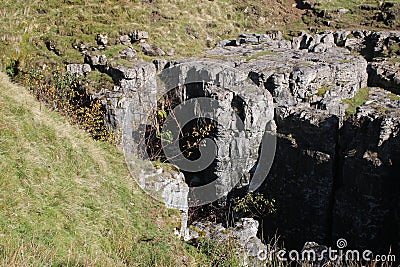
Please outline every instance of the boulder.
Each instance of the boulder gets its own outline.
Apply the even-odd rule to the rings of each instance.
[[[135,42],[139,41],[143,41],[149,38],[149,33],[145,31],[140,30],[136,30],[132,32],[129,36],[130,36],[132,41]]]
[[[127,35],[124,35],[120,36],[119,40],[121,44],[126,45],[131,45],[131,38]]]
[[[74,74],[77,76],[83,76],[87,74],[87,73],[91,71],[91,68],[89,64],[68,64],[67,67],[67,72],[72,73],[70,74]]]
[[[96,41],[98,45],[106,46],[108,43],[108,38],[107,34],[98,34],[96,37]]]
[[[121,51],[119,55],[120,55],[121,58],[129,60],[135,59],[137,56],[137,52],[131,47],[129,47]]]
[[[154,45],[146,44],[148,43],[143,43],[142,46],[142,51],[145,55],[152,56],[164,56],[165,54],[165,52],[159,48]]]

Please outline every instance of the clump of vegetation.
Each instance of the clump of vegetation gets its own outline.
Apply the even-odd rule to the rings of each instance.
[[[329,86],[327,86],[325,85],[317,89],[317,95],[322,97],[323,96],[324,96],[327,91],[331,89]]]
[[[275,203],[275,199],[270,199],[266,198],[263,194],[259,193],[248,193],[243,197],[237,197],[232,200],[232,207],[234,212],[241,214],[242,217],[249,217],[254,218],[259,221],[262,230],[264,226],[264,219],[266,215],[275,213],[276,211]]]
[[[201,238],[197,243],[197,247],[200,252],[208,256],[209,258],[208,266],[229,266],[236,267],[243,266],[243,255],[240,255],[240,249],[237,243],[234,239],[222,240],[218,240],[207,238]]]
[[[395,44],[391,44],[388,49],[387,54],[388,57],[392,57],[399,56],[400,54],[400,44],[398,43],[393,43]]]
[[[392,93],[388,93],[388,95],[389,99],[393,101],[400,100],[400,96]]]
[[[311,8],[303,17],[303,21],[310,26],[322,28],[332,27],[337,28],[356,28],[362,26],[371,29],[388,28],[386,29],[393,28],[379,18],[381,15],[384,1],[368,0],[356,0],[352,1],[338,0],[333,1],[321,0],[314,1],[309,1]]]
[[[149,130],[148,136],[153,136],[147,145],[151,160],[159,160],[163,162],[167,161],[164,155],[163,146],[175,145],[180,147],[180,150],[183,156],[194,161],[200,157],[200,147],[205,144],[201,141],[207,138],[213,138],[217,127],[216,122],[206,118],[202,118],[191,121],[185,125],[180,125],[175,116],[174,111],[175,107],[180,104],[178,99],[172,95],[175,93],[173,91],[159,99],[157,109],[154,113],[154,128]],[[163,130],[168,115],[176,123],[180,131],[178,136],[173,136],[172,132],[168,130]]]
[[[6,65],[5,71],[8,76],[12,78],[16,77],[16,76],[18,73],[18,65],[19,65],[18,61],[14,60],[11,60],[7,66]]]
[[[345,113],[347,117],[352,115],[356,114],[357,107],[358,107],[365,103],[369,98],[369,92],[370,88],[369,87],[365,87],[360,89],[359,90],[353,98],[343,100],[343,103],[348,105],[347,109],[346,109]]]
[[[71,122],[77,124],[89,133],[94,139],[108,141],[112,142],[115,141],[115,134],[107,129],[105,123],[105,110],[100,99],[93,99],[89,91],[85,86],[86,83],[84,79],[80,78],[75,75],[67,73],[60,66],[44,66],[42,69],[34,68],[30,71],[21,75],[19,79],[32,93],[38,100],[46,104],[49,108],[62,114],[68,117]]]
[[[233,200],[233,209],[235,212],[239,212],[247,216],[260,219],[267,214],[271,214],[276,212],[275,203],[274,199],[270,200],[266,198],[263,194],[259,193],[249,193],[242,197],[238,197]]]

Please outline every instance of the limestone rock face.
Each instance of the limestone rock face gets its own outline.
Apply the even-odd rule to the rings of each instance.
[[[276,119],[278,135],[275,159],[262,191],[267,196],[275,199],[277,212],[264,221],[264,231],[270,236],[274,236],[273,229],[283,229],[280,233],[284,239],[289,242],[290,246],[299,247],[307,240],[311,239],[320,242],[324,242],[329,238],[330,216],[330,207],[333,195],[333,188],[335,173],[335,167],[336,140],[339,129],[339,118],[323,110],[313,110],[309,108],[302,108],[294,109],[282,107],[277,109]]]
[[[210,54],[227,57],[247,56],[251,59],[234,63],[247,74],[257,84],[269,91],[273,96],[276,108],[274,117],[277,128],[277,147],[274,162],[264,185],[260,190],[268,197],[276,198],[277,213],[264,218],[264,235],[272,238],[277,230],[287,246],[299,249],[305,241],[313,240],[323,244],[329,244],[339,238],[346,238],[348,242],[354,246],[377,248],[388,251],[388,246],[398,247],[398,236],[390,236],[389,226],[398,229],[398,207],[399,199],[391,193],[392,188],[399,192],[395,163],[400,154],[397,149],[398,142],[397,103],[385,90],[371,89],[368,101],[357,109],[357,115],[349,119],[343,115],[347,107],[342,100],[354,97],[360,88],[370,85],[379,85],[397,94],[397,63],[389,60],[382,62],[376,61],[368,64],[367,60],[384,56],[395,48],[398,42],[396,33],[373,33],[365,31],[352,31],[353,37],[348,39],[350,32],[345,31],[318,35],[303,33],[292,41],[292,50],[282,45],[282,41],[270,40],[267,46],[263,44],[246,44],[209,50]],[[351,54],[348,50],[363,51],[365,58]],[[269,53],[262,53],[263,49],[268,49]]]
[[[400,197],[399,193],[400,187],[399,171],[400,165],[400,140],[399,135],[400,123],[399,100],[392,100],[388,93],[381,89],[371,88],[370,95],[370,100],[359,108],[356,116],[346,122],[341,130],[339,142],[341,171],[338,175],[337,187],[333,213],[333,239],[345,238],[358,247],[364,249],[370,249],[380,253],[387,253],[391,244],[394,254],[400,249],[400,229],[399,210]]]
[[[226,187],[233,188],[238,181],[243,186],[248,184],[250,180],[249,173],[256,163],[258,156],[258,151],[268,123],[273,121],[274,107],[271,95],[248,79],[246,74],[218,62],[207,61],[182,64],[178,62],[167,71],[163,72],[161,78],[166,84],[168,88],[173,88],[174,101],[178,103],[201,97],[216,99],[218,103],[212,110],[218,123],[214,139],[217,149],[217,154],[215,160],[211,166],[195,176],[200,177],[208,183],[213,179],[218,179],[215,185],[216,195],[227,194]],[[177,88],[178,84],[185,85]],[[176,80],[169,80],[173,76]],[[204,85],[201,81],[205,81]]]
[[[217,148],[216,155],[210,166],[203,170],[194,174],[186,172],[188,182],[192,185],[198,183],[203,184],[216,180],[212,188],[213,194],[219,197],[226,196],[235,185],[244,186],[250,183],[250,171],[256,164],[259,154],[260,145],[268,124],[273,124],[274,108],[272,97],[269,92],[256,85],[248,78],[247,74],[234,69],[232,63],[223,64],[214,60],[204,61],[197,61],[193,59],[187,62],[183,61],[169,62],[170,68],[165,69],[157,75],[155,65],[150,63],[138,63],[131,67],[120,67],[100,66],[100,70],[109,74],[117,84],[113,91],[106,93],[104,101],[107,109],[107,119],[110,128],[122,134],[122,140],[133,139],[124,149],[140,157],[146,157],[146,142],[142,140],[149,140],[145,130],[152,126],[151,115],[156,111],[158,99],[164,95],[170,95],[171,101],[178,105],[199,98],[215,99],[216,104],[209,107],[207,112],[211,112],[218,123],[213,136],[213,140]],[[192,109],[194,119],[198,117]]]
[[[386,89],[398,94],[400,93],[400,58],[393,58],[396,60],[385,60],[376,62],[372,62],[369,66],[369,78],[368,82],[370,86],[378,86]]]
[[[125,147],[126,151],[130,151],[138,156],[143,157],[143,149],[144,131],[149,120],[150,112],[151,108],[157,106],[157,93],[156,70],[154,64],[142,62],[136,64],[132,67],[122,67],[110,68],[106,71],[113,79],[117,85],[112,92],[108,92],[106,96],[107,120],[111,128],[120,133],[132,133],[121,138],[133,138],[135,141],[131,143],[132,147]]]

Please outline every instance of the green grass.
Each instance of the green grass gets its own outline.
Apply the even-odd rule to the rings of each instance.
[[[142,192],[135,183],[125,165],[123,156],[118,149],[104,142],[93,141],[85,133],[74,126],[69,125],[64,118],[55,113],[48,111],[23,88],[10,84],[4,74],[0,74],[0,251],[0,265],[5,266],[181,266],[186,264],[190,266],[207,265],[208,257],[174,237],[172,233],[174,227],[179,227],[179,218],[176,211],[169,210]],[[138,171],[141,167],[141,162],[137,161]]]
[[[398,57],[394,57],[387,59],[391,62],[396,63],[400,63],[400,58]]]
[[[260,57],[272,55],[276,55],[276,53],[272,51],[263,51],[256,53],[252,55],[245,57],[246,61],[248,61],[259,58]]]
[[[326,86],[323,86],[317,89],[317,95],[319,96],[323,96],[329,89],[330,91],[330,87],[325,85]]]
[[[388,95],[389,99],[393,101],[400,100],[400,96],[393,93],[388,93]]]
[[[73,49],[73,45],[82,43],[96,46],[95,37],[97,33],[108,33],[110,46],[117,43],[120,35],[129,33],[135,30],[147,30],[150,34],[149,43],[154,43],[165,51],[175,48],[176,57],[184,57],[198,55],[207,47],[207,37],[212,38],[214,43],[226,38],[231,38],[242,32],[257,32],[262,33],[271,29],[286,29],[293,23],[300,21],[300,13],[290,13],[287,9],[293,9],[290,0],[281,2],[274,0],[267,6],[263,0],[242,1],[238,0],[204,1],[186,0],[160,0],[148,1],[134,0],[130,1],[104,0],[70,0],[66,1],[54,0],[45,1],[3,0],[0,9],[0,22],[2,26],[0,30],[0,48],[2,52],[0,59],[3,69],[12,60],[19,60],[23,69],[25,62],[30,61],[82,62],[83,58],[77,50]],[[56,43],[57,49],[61,52],[60,56],[48,51],[45,45],[45,40],[50,40]],[[117,48],[110,48],[103,52],[110,56],[117,54],[121,47]],[[134,48],[138,51],[139,58],[144,58],[139,44],[133,44]],[[268,20],[261,22],[260,17]]]
[[[343,103],[348,105],[348,106],[345,112],[347,117],[355,114],[356,112],[357,107],[358,107],[365,103],[369,98],[369,92],[370,88],[366,87],[360,89],[359,90],[356,95],[352,98],[343,100]]]
[[[377,5],[379,1],[373,0],[354,0],[350,1],[342,0],[337,0],[333,1],[327,0],[316,0],[318,1],[314,1],[318,7],[319,9],[332,10],[337,10],[341,8],[344,8],[352,10],[358,8],[358,6],[363,5]]]

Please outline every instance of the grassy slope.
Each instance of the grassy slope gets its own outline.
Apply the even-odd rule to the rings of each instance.
[[[39,266],[50,263],[55,266],[75,265],[120,266],[127,264],[133,266],[181,266],[184,260],[190,265],[203,259],[188,246],[171,235],[173,227],[180,226],[175,212],[168,211],[141,191],[130,176],[120,152],[112,146],[104,143],[93,141],[80,130],[68,124],[65,119],[54,113],[48,111],[37,102],[22,88],[10,83],[4,74],[0,74],[0,265],[24,266],[28,265]]]
[[[381,1],[375,0],[310,0],[316,10],[329,12],[333,17],[321,18],[314,22],[315,17],[305,17],[308,25],[303,24],[302,16],[306,11],[296,8],[296,0],[221,0],[217,1],[203,0],[37,0],[2,0],[0,7],[0,48],[3,53],[0,56],[0,69],[4,69],[13,60],[19,60],[22,70],[26,62],[38,61],[49,62],[82,62],[83,58],[77,50],[73,49],[73,44],[95,45],[95,35],[99,33],[108,33],[110,46],[118,42],[119,36],[140,29],[150,32],[150,43],[154,43],[166,51],[175,48],[175,57],[199,56],[208,45],[212,46],[218,41],[225,38],[233,38],[240,32],[255,32],[262,33],[268,30],[278,29],[288,33],[315,27],[320,30],[329,29],[322,21],[329,20],[337,21],[330,29],[337,27],[372,29],[376,28],[391,29],[381,23],[373,24],[369,23],[376,11],[362,11],[359,5],[369,5],[377,7]],[[54,42],[61,55],[48,51],[45,44],[48,39]],[[121,45],[109,48],[103,54],[115,55],[125,47]],[[142,54],[138,43],[133,46],[139,51],[139,59],[152,60]],[[336,13],[339,8],[346,8],[350,11],[345,14]],[[391,0],[399,4],[400,0]],[[210,37],[212,41],[206,42]]]
[[[51,0],[47,1],[39,0],[28,1],[24,0],[2,0],[0,7],[0,49],[4,52],[0,57],[0,61],[5,65],[12,59],[19,59],[22,63],[34,57],[38,57],[46,61],[52,60],[57,61],[78,62],[84,60],[80,53],[72,48],[73,43],[82,43],[95,45],[95,35],[99,33],[107,33],[112,44],[121,34],[131,32],[138,29],[150,31],[150,43],[154,43],[167,51],[171,48],[175,49],[177,57],[195,55],[199,55],[203,49],[207,47],[206,37],[212,37],[212,46],[216,41],[226,38],[231,38],[241,32],[264,32],[271,29],[284,29],[288,26],[293,27],[300,19],[301,10],[295,9],[295,0],[251,0],[247,1],[239,0],[221,0],[217,1],[201,0],[94,0]],[[62,55],[58,56],[46,50],[45,40],[55,41]],[[111,54],[119,52],[114,49],[105,53]],[[135,45],[136,49],[140,51],[139,45]],[[147,59],[143,55],[139,53],[140,57]]]

